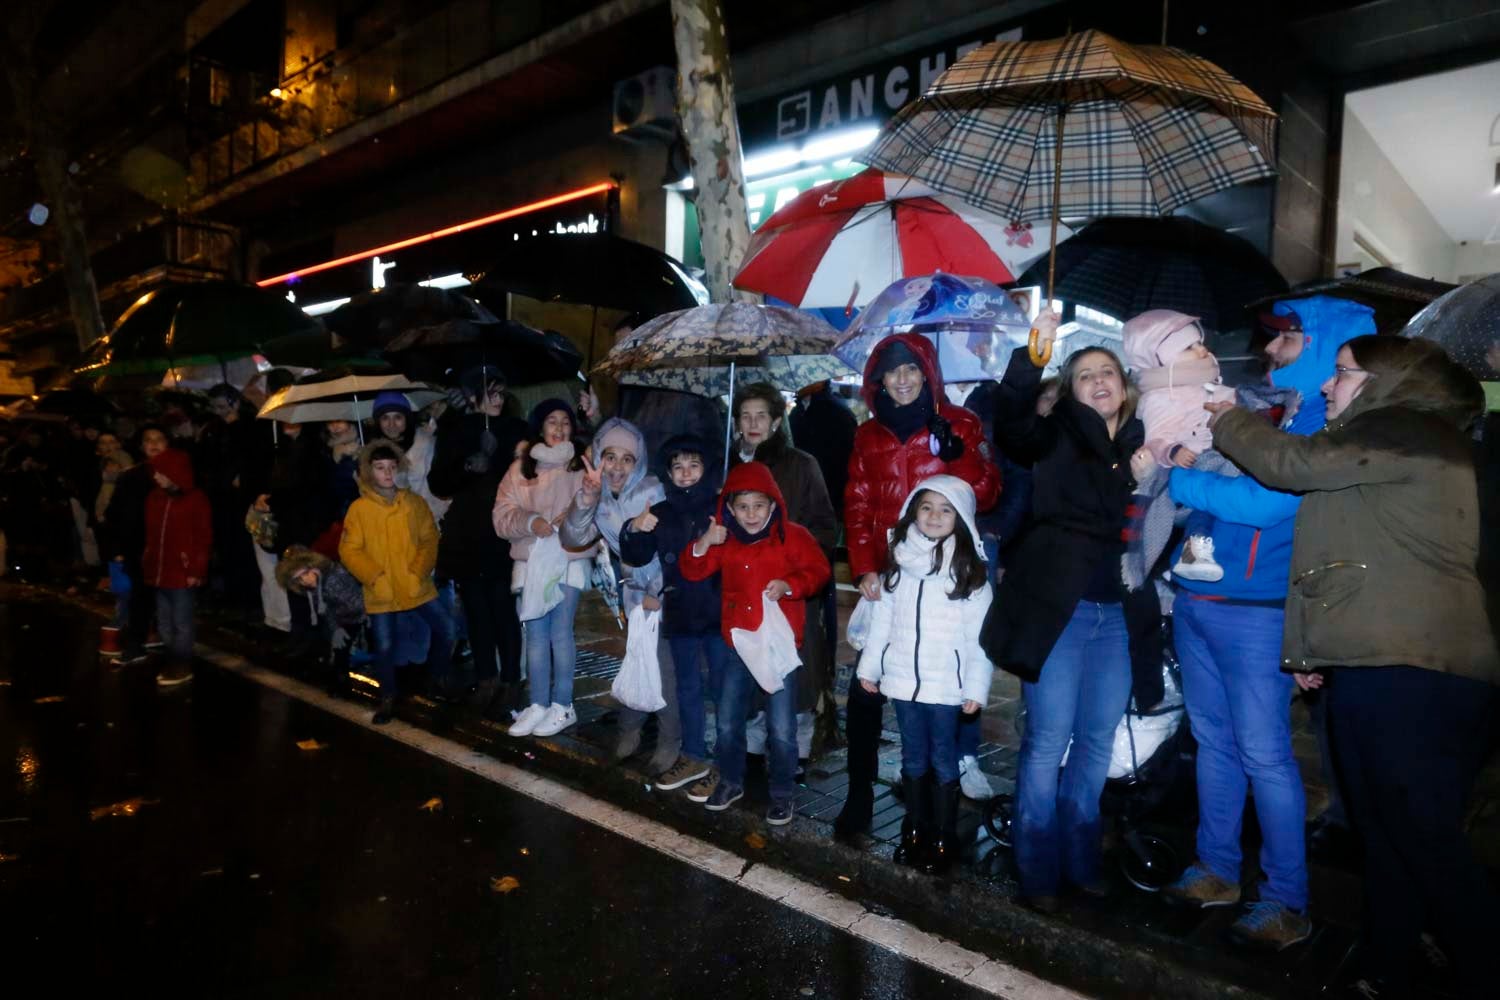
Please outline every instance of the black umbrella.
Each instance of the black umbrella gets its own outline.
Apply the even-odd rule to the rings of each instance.
[[[323,335],[320,325],[280,295],[251,285],[225,281],[165,285],[142,296],[122,315],[110,333],[89,348],[73,370],[90,377],[163,372],[175,366],[213,364],[262,353],[272,341],[294,342],[299,338]]]
[[[1457,287],[1448,283],[1419,277],[1388,267],[1380,267],[1348,277],[1303,284],[1285,293],[1268,296],[1249,303],[1246,308],[1254,316],[1279,301],[1292,301],[1314,295],[1326,295],[1356,301],[1374,308],[1377,333],[1391,336],[1400,332],[1412,318],[1429,303]]]
[[[324,325],[344,342],[365,350],[384,349],[392,340],[410,330],[456,320],[484,323],[495,322],[496,316],[467,296],[455,291],[414,284],[393,283],[385,287],[357,295],[349,302],[324,317]]]
[[[117,407],[108,399],[87,389],[79,388],[65,388],[46,392],[35,402],[34,412],[77,417],[98,417],[114,415],[118,412]]]
[[[387,343],[385,353],[400,369],[414,379],[454,384],[464,370],[481,365],[489,365],[502,371],[512,385],[524,385],[576,377],[582,364],[582,357],[578,349],[559,335],[555,339],[522,323],[510,320],[481,323],[464,320],[452,320],[438,325],[409,330]]]
[[[606,233],[596,234],[547,234],[503,244],[497,256],[490,261],[479,284],[483,291],[512,292],[545,301],[556,301],[643,313],[650,317],[708,303],[708,293],[701,283],[690,277],[682,264],[660,250]]]
[[[1108,218],[1090,224],[1057,247],[1055,297],[1067,303],[1091,307],[1123,321],[1149,309],[1169,309],[1200,317],[1207,329],[1222,332],[1246,326],[1244,307],[1250,301],[1287,290],[1287,283],[1269,260],[1248,241],[1185,217],[1158,219]],[[1018,278],[1017,285],[1046,285],[1047,260],[1041,259]]]

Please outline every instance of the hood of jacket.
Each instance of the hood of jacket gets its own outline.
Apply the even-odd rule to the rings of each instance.
[[[154,472],[160,473],[170,480],[180,491],[185,493],[195,488],[195,480],[191,458],[187,452],[176,448],[169,447],[151,459],[150,464]]]
[[[1140,314],[1125,322],[1122,332],[1122,350],[1124,363],[1132,369],[1143,369],[1169,367],[1169,362],[1163,357],[1162,346],[1179,331],[1191,325],[1199,324],[1199,318],[1170,310],[1154,309]],[[1203,340],[1200,325],[1197,340]],[[1170,352],[1175,354],[1185,344]]]
[[[398,475],[405,472],[408,467],[405,453],[398,444],[383,438],[372,442],[361,448],[358,454],[357,481],[361,496],[386,505],[394,504],[394,499],[382,496],[376,488],[373,480],[372,455],[376,449],[384,448],[394,450],[398,456]]]
[[[1434,344],[1431,349],[1418,353],[1414,351],[1404,365],[1386,370],[1371,369],[1373,375],[1341,414],[1329,425],[1330,429],[1341,427],[1361,414],[1384,408],[1403,408],[1432,414],[1462,430],[1466,430],[1485,409],[1484,393],[1478,381]]]
[[[612,433],[618,436],[622,433],[634,441],[633,452],[637,460],[633,469],[619,492],[620,497],[626,497],[648,475],[650,456],[644,435],[636,425],[619,417],[612,417],[603,422],[592,436],[591,450],[593,450],[592,460],[597,468],[601,463],[602,443]],[[604,492],[607,497],[610,491],[606,484]]]
[[[666,496],[669,500],[695,505],[704,499],[717,496],[722,478],[721,460],[722,446],[715,448],[696,435],[688,433],[673,435],[664,442],[657,455],[658,474]],[[679,452],[698,453],[703,463],[703,475],[697,483],[690,487],[684,488],[676,486],[671,480],[670,459],[672,455]]]
[[[730,508],[730,498],[736,493],[750,491],[760,492],[769,496],[775,505],[770,527],[777,533],[779,539],[785,541],[785,500],[768,466],[755,461],[738,464],[729,471],[720,494],[718,516],[721,524],[728,524],[733,517]]]
[[[303,593],[303,589],[297,581],[297,575],[307,568],[325,572],[332,562],[329,558],[305,546],[295,545],[288,548],[281,556],[276,565],[275,574],[278,585],[290,592],[296,594]]]
[[[941,474],[924,479],[910,491],[901,508],[901,517],[905,517],[917,495],[928,490],[939,493],[950,502],[969,532],[972,543],[981,560],[986,558],[976,521],[977,498],[973,488],[967,481],[948,474]]]
[[[874,376],[883,351],[892,343],[901,342],[914,354],[923,373],[926,386],[930,388],[935,411],[945,402],[944,385],[935,346],[925,336],[915,333],[901,333],[888,336],[880,341],[872,351],[865,365],[861,396],[867,406],[874,411],[876,397],[883,387],[881,381]]]
[[[1273,313],[1280,316],[1295,315],[1300,319],[1304,336],[1303,351],[1290,365],[1271,371],[1270,380],[1275,386],[1298,390],[1302,403],[1287,429],[1293,433],[1305,435],[1317,431],[1325,423],[1325,410],[1321,396],[1321,386],[1333,373],[1338,350],[1345,342],[1359,336],[1376,332],[1373,309],[1357,302],[1325,295],[1316,295],[1300,299],[1279,301],[1273,305]]]

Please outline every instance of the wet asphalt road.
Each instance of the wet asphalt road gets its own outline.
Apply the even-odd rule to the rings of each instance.
[[[242,678],[202,665],[186,690],[160,694],[145,667],[113,672],[94,655],[98,620],[75,607],[0,586],[0,854],[0,955],[6,958],[0,996],[67,995],[81,989],[161,996],[646,997],[977,997],[983,994],[749,891]],[[520,885],[506,894],[492,890],[492,880],[510,876]],[[121,802],[123,815],[91,815]],[[421,808],[437,796],[441,811]]]

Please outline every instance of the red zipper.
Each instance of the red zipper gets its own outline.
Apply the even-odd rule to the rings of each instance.
[[[1247,568],[1245,572],[1245,579],[1250,579],[1254,571],[1257,554],[1259,539],[1261,535],[1261,529],[1256,529],[1253,535],[1249,551],[1249,555],[1247,563]]]

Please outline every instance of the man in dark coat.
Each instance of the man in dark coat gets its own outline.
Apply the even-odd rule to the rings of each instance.
[[[507,711],[520,692],[521,628],[511,587],[513,567],[509,543],[495,533],[492,516],[498,486],[529,430],[525,421],[502,415],[506,385],[504,374],[490,365],[465,371],[455,401],[465,405],[449,409],[439,424],[434,458],[427,483],[434,495],[452,502],[441,523],[437,568],[439,575],[455,580],[466,620],[479,683],[474,699],[487,713],[507,722]]]
[[[853,449],[858,422],[851,410],[833,393],[830,383],[823,381],[803,389],[798,395],[797,404],[787,416],[795,446],[814,456],[820,469],[837,517],[842,520],[844,495],[848,477],[848,461]]]
[[[121,564],[131,584],[126,627],[123,636],[122,666],[142,662],[145,658],[145,645],[156,615],[156,591],[146,583],[142,569],[142,558],[146,544],[146,499],[155,487],[154,475],[149,460],[169,448],[169,440],[164,428],[148,423],[139,430],[138,451],[144,460],[119,474],[112,496],[99,525],[101,557]]]

